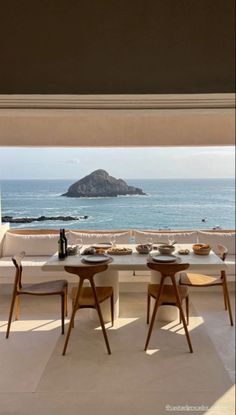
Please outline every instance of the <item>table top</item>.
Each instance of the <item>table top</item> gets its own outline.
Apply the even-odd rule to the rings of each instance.
[[[172,253],[179,258],[182,263],[189,263],[189,270],[200,271],[204,268],[214,271],[226,269],[226,265],[212,250],[208,256],[196,255],[192,250],[192,244],[177,244],[175,252]],[[149,255],[157,255],[159,251],[154,250],[148,255],[142,254],[138,254],[135,249],[135,245],[130,245],[126,244],[118,246],[122,246],[128,247],[132,249],[132,254],[128,255],[110,255],[112,261],[108,264],[110,269],[119,270],[147,270],[147,263]],[[43,266],[42,271],[63,271],[65,266],[84,266],[89,264],[82,263],[83,255],[73,255],[69,256],[64,260],[59,260],[56,252]],[[179,255],[178,252],[181,249],[189,249],[190,253],[187,255]],[[88,246],[84,245],[82,251]]]

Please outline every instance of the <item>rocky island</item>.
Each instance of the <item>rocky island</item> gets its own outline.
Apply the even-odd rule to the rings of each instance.
[[[142,189],[127,185],[125,181],[121,179],[117,179],[109,175],[105,170],[100,169],[93,172],[89,175],[85,177],[71,185],[66,193],[61,196],[72,197],[115,197],[123,195],[145,195]]]
[[[44,216],[34,217],[21,217],[15,218],[11,216],[3,216],[2,219],[2,223],[31,223],[35,221],[41,222],[44,221],[72,221],[84,219],[86,219],[89,217],[86,215],[78,217],[70,216],[64,216],[48,217]]]

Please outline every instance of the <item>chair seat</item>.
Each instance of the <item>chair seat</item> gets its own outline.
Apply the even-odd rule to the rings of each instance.
[[[222,285],[222,279],[218,277],[210,276],[202,274],[194,274],[182,272],[180,275],[180,283],[181,285],[192,286],[207,286]]]
[[[82,291],[82,295],[80,296],[79,303],[79,307],[95,307],[95,302],[92,289],[91,287],[83,287]],[[101,303],[112,296],[113,291],[113,287],[109,287],[105,286],[107,287],[96,287],[96,292],[99,304],[100,303]],[[72,290],[72,297],[73,301],[75,301],[76,293],[77,293],[77,289],[75,286]]]
[[[17,290],[22,294],[43,295],[46,295],[59,294],[64,291],[64,289],[67,285],[67,280],[56,280],[54,281],[49,281],[40,283],[30,284],[24,284],[21,289]]]
[[[162,294],[161,299],[161,304],[176,304],[176,297],[173,285],[164,285]],[[151,297],[156,298],[158,294],[160,286],[159,284],[149,284],[148,287],[148,292]],[[180,296],[181,301],[187,297],[188,295],[188,287],[184,286],[179,286],[178,284],[178,289]]]

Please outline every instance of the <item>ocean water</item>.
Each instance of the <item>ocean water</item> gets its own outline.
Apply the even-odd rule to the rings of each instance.
[[[15,217],[57,216],[61,215],[82,216],[87,215],[89,219],[82,219],[78,221],[55,221],[35,222],[28,224],[12,224],[11,227],[24,228],[53,228],[57,229],[61,227],[73,229],[185,229],[211,229],[217,225],[225,229],[235,229],[235,184],[234,179],[193,179],[185,180],[181,179],[126,180],[128,184],[142,188],[147,196],[126,196],[114,198],[69,198],[61,196],[75,180],[9,180],[1,181],[2,205],[2,215],[9,215]],[[201,219],[205,219],[204,224]]]

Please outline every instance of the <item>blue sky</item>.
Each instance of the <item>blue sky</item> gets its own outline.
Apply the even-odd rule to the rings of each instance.
[[[30,148],[0,147],[0,179],[78,179],[86,175],[99,168],[105,169],[113,176],[126,179],[145,178],[223,178],[234,177],[235,167],[235,147],[165,147],[143,148]]]

